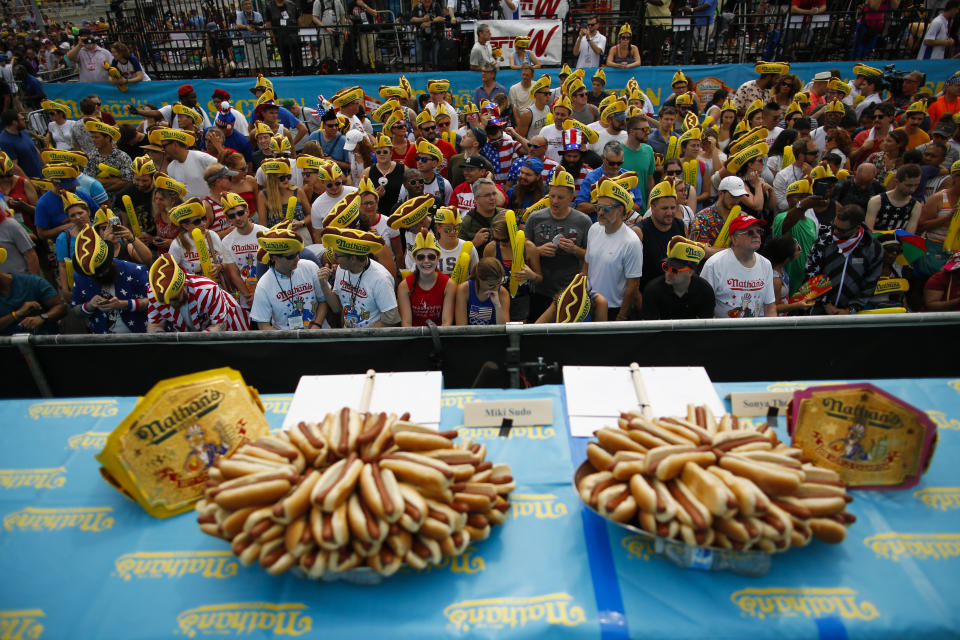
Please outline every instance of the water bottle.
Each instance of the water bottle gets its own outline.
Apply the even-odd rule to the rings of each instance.
[[[706,571],[730,571],[737,574],[755,577],[766,575],[770,568],[771,562],[771,555],[760,551],[739,551],[708,548],[690,546],[679,542],[656,538],[654,546],[656,553],[663,555],[676,565],[685,568]]]

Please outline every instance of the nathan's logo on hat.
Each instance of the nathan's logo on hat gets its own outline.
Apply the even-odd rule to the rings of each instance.
[[[535,99],[537,92],[550,89],[551,79],[548,74],[542,74],[540,78],[533,82],[528,92],[531,99]]]
[[[760,75],[773,74],[785,74],[789,72],[791,66],[787,63],[775,62],[765,62],[761,61],[755,65],[755,72]]]
[[[68,180],[77,178],[79,174],[78,168],[73,164],[48,164],[42,168],[42,173],[44,177],[50,180]]]
[[[811,170],[809,177],[811,182],[811,186],[818,180],[827,180],[836,181],[836,177],[832,171],[828,166],[818,165]]]
[[[282,160],[270,160],[262,163],[261,167],[266,174],[271,174],[282,175],[291,173],[291,169],[289,164]]]
[[[330,211],[324,218],[322,222],[324,227],[333,228],[349,228],[359,216],[360,196],[358,192],[352,192],[342,197],[339,201],[334,204]]]
[[[161,146],[169,142],[175,142],[183,145],[187,147],[192,147],[195,142],[195,137],[187,132],[182,130],[169,128],[161,128],[150,132],[148,138],[151,143]]]
[[[91,277],[98,268],[106,262],[110,254],[110,250],[106,242],[101,238],[92,225],[86,225],[78,234],[75,241],[74,254],[74,263],[80,271]]]
[[[602,178],[596,190],[596,197],[607,197],[615,200],[619,203],[623,205],[626,210],[631,210],[633,207],[633,198],[629,191],[620,185],[614,180]]]
[[[379,88],[379,94],[383,99],[395,98],[406,99],[406,92],[401,86],[391,86],[381,85]]]
[[[660,198],[667,197],[672,197],[676,198],[677,196],[675,189],[672,183],[668,181],[662,181],[656,185],[651,191],[648,200],[651,203]]]
[[[237,207],[242,207],[246,208],[248,206],[246,201],[239,194],[232,192],[225,192],[220,200],[221,207],[225,212]]]
[[[706,254],[705,250],[702,245],[686,239],[681,236],[675,236],[670,242],[667,257],[668,262],[672,260],[678,260],[684,262],[697,264],[702,261]]]
[[[727,170],[732,173],[737,173],[744,165],[753,160],[761,157],[767,154],[769,150],[768,145],[764,142],[760,142],[734,155],[727,163]]]
[[[389,99],[372,112],[370,116],[375,122],[381,122],[390,114],[401,107],[396,99]]]
[[[575,189],[575,181],[572,175],[561,167],[558,167],[554,172],[550,182],[550,187],[557,186],[566,187],[571,189]]]
[[[280,153],[291,154],[291,148],[290,139],[286,136],[281,134],[271,137],[269,144],[270,150],[276,153]]]
[[[154,186],[159,189],[172,191],[178,194],[181,198],[185,196],[186,192],[186,188],[185,185],[161,172],[157,172],[154,178]]]
[[[551,107],[551,111],[554,111],[558,108],[564,108],[568,111],[572,113],[572,105],[568,96],[562,96],[554,101]]]
[[[799,105],[808,106],[810,103],[810,97],[808,93],[802,91],[795,94],[792,100]]]
[[[203,120],[202,116],[194,109],[180,103],[175,103],[172,107],[172,112],[177,115],[183,115],[191,118],[195,125],[199,125]]]
[[[320,170],[324,169],[326,162],[320,158],[309,155],[300,155],[296,160],[296,164],[298,168],[311,170],[320,172]]]
[[[432,156],[437,162],[443,162],[444,158],[443,154],[438,147],[425,140],[421,140],[417,146],[417,151],[418,153]]]
[[[797,194],[812,194],[811,186],[808,180],[804,179],[793,182],[786,188],[786,196]]]
[[[874,77],[883,78],[883,71],[874,67],[869,66],[862,63],[854,64],[853,73],[857,76],[862,76],[870,78]]]
[[[156,299],[163,304],[169,304],[171,300],[179,294],[185,283],[185,273],[170,254],[163,254],[152,265],[149,272],[149,285]]]
[[[425,194],[409,199],[397,207],[393,214],[388,217],[388,225],[394,229],[408,229],[417,225],[425,218],[434,204],[435,200],[434,196],[430,194]]]
[[[697,126],[692,128],[688,129],[679,137],[678,144],[682,145],[683,144],[691,140],[699,140],[701,136],[701,131]]]
[[[142,177],[150,175],[156,172],[156,166],[152,159],[149,156],[146,155],[140,156],[134,159],[131,165],[131,169],[136,176]]]
[[[419,232],[416,237],[414,246],[411,251],[411,255],[415,255],[422,250],[433,250],[439,255],[442,250],[435,236],[432,231],[427,231],[426,234]]]
[[[322,241],[324,247],[335,252],[364,256],[378,252],[386,246],[383,239],[378,234],[352,229],[325,228],[321,231]]]
[[[84,122],[84,127],[87,131],[92,133],[95,132],[109,137],[114,141],[120,140],[120,132],[118,128],[109,125],[97,119],[92,119]]]
[[[450,85],[449,81],[444,79],[439,79],[435,80],[428,80],[427,85],[427,89],[429,93],[445,93],[449,91]]]
[[[919,100],[909,105],[906,110],[906,114],[917,113],[923,114],[927,114],[927,110],[926,105],[923,100]]]
[[[803,111],[799,104],[795,100],[789,104],[785,113],[785,118],[789,118],[793,114],[798,112],[802,117]]]
[[[41,158],[44,163],[66,163],[76,165],[80,167],[85,167],[88,162],[88,158],[85,153],[81,152],[55,149],[49,149],[41,152]]]
[[[845,96],[850,94],[852,88],[848,84],[837,78],[834,78],[828,81],[827,89],[833,91],[841,93]]]
[[[85,200],[81,198],[74,193],[69,191],[64,191],[61,196],[64,211],[67,211],[74,206],[81,206],[89,211],[89,207]]]
[[[825,113],[837,113],[843,115],[846,113],[843,103],[838,100],[832,100],[827,106]]]
[[[192,199],[169,210],[169,216],[171,221],[178,226],[183,222],[190,219],[206,216],[206,211],[203,202],[193,197]]]
[[[416,116],[415,123],[417,127],[421,127],[422,125],[436,121],[432,113],[429,110],[425,109]]]
[[[60,111],[66,116],[70,115],[71,111],[70,107],[63,103],[52,100],[42,100],[41,105],[42,109],[49,111]]]
[[[252,132],[255,137],[264,134],[268,135],[273,136],[273,132],[271,128],[265,122],[259,121],[253,126]]]
[[[257,233],[257,243],[265,253],[273,255],[284,255],[301,251],[304,245],[298,234],[284,224],[275,226],[265,232],[262,231]]]
[[[762,99],[758,99],[748,105],[745,111],[745,115],[744,120],[749,121],[752,115],[763,109],[764,103]]]
[[[766,139],[769,134],[768,130],[762,127],[758,127],[749,132],[730,145],[728,149],[728,154],[734,155]]]
[[[456,208],[448,207],[440,207],[435,211],[434,220],[435,225],[460,225],[462,221],[461,215]]]
[[[363,91],[361,87],[357,86],[353,86],[351,87],[347,87],[335,93],[331,100],[332,104],[337,108],[341,108],[353,102],[361,100],[363,97]]]

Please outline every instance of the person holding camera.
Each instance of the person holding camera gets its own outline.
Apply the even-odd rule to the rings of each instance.
[[[76,65],[78,72],[78,82],[84,83],[91,82],[110,82],[110,76],[108,72],[103,66],[104,61],[109,65],[113,59],[111,52],[99,45],[95,38],[91,36],[89,30],[82,29],[73,46],[66,54],[67,59]]]
[[[252,0],[244,0],[241,5],[241,10],[236,12],[236,24],[238,28],[243,29],[242,35],[244,44],[245,58],[251,75],[262,69],[267,60],[266,45],[266,35],[262,33],[264,22],[262,15],[253,8]]]
[[[578,56],[576,68],[600,68],[601,58],[606,49],[606,37],[599,30],[599,21],[597,15],[590,15],[587,20],[586,27],[581,27],[572,52]]]
[[[413,10],[410,22],[417,25],[416,58],[416,63],[423,66],[424,70],[428,71],[437,68],[440,42],[443,36],[444,26],[449,17],[444,15],[444,10],[442,3],[431,0],[422,0]]]

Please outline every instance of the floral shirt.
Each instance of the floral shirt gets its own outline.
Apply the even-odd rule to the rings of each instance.
[[[725,222],[725,218],[717,209],[717,205],[715,204],[696,213],[694,220],[689,233],[689,238],[694,241],[702,243],[711,244],[715,241]]]
[[[741,85],[736,92],[734,99],[734,103],[739,110],[743,111],[752,103],[758,99],[762,99],[764,103],[770,99],[770,95],[769,91],[763,89],[756,85],[756,80],[751,80]]]

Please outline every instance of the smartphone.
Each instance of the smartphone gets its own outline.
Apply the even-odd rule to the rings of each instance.
[[[101,297],[105,300],[109,300],[115,297],[111,294],[106,292],[102,292],[104,293],[101,293]]]
[[[108,222],[113,226],[120,226],[121,222],[119,217],[117,216],[112,216],[108,218]]]
[[[826,198],[830,190],[832,185],[829,183],[821,180],[814,183],[812,191],[813,195],[823,198]]]

